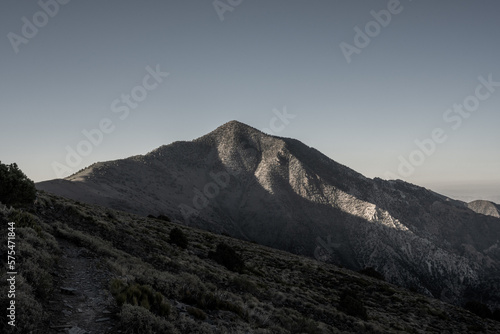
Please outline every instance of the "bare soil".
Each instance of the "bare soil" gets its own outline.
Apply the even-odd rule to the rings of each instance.
[[[60,260],[56,267],[54,274],[55,278],[54,284],[55,288],[51,298],[47,301],[50,314],[47,333],[68,333],[72,334],[117,333],[116,304],[109,291],[108,286],[111,275],[106,266],[95,253],[63,239],[58,239],[62,254]]]

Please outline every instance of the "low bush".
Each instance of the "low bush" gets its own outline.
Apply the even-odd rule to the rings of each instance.
[[[115,298],[119,306],[126,304],[142,307],[151,312],[159,316],[168,316],[170,313],[170,304],[166,302],[163,295],[149,286],[136,284],[129,285],[118,279],[113,279],[110,284],[110,291]]]
[[[361,274],[375,278],[380,280],[385,281],[385,277],[373,267],[368,267],[359,271]]]
[[[175,327],[163,317],[156,316],[147,310],[145,308],[128,304],[124,304],[120,313],[120,324],[123,331],[127,333],[142,334],[168,333],[175,334],[179,333]]]
[[[238,291],[249,292],[250,294],[254,294],[258,292],[258,287],[256,283],[248,278],[248,277],[238,275],[238,276],[232,278],[230,282],[233,287]]]
[[[200,320],[205,320],[207,317],[206,313],[200,309],[193,307],[188,307],[186,310],[189,314],[196,318]]]
[[[157,215],[157,219],[169,222],[171,222],[171,220],[168,216],[161,214],[158,217]]]
[[[230,246],[224,243],[218,244],[215,252],[211,251],[208,255],[209,258],[214,260],[218,263],[224,266],[231,271],[240,272],[244,269],[244,262],[239,254]]]
[[[302,333],[313,334],[321,334],[322,332],[320,328],[318,328],[318,324],[313,320],[302,316],[297,320],[295,321],[295,325],[292,329],[291,333],[304,334]]]
[[[179,228],[176,227],[170,231],[169,238],[169,242],[178,246],[184,249],[186,249],[188,245],[188,240],[186,236]]]
[[[492,319],[500,322],[500,308],[499,310],[498,308],[494,310],[492,314]]]
[[[493,314],[486,304],[485,306],[485,304],[475,301],[470,301],[465,304],[465,309],[483,318],[493,318]]]
[[[25,211],[19,210],[16,209],[9,214],[8,219],[10,221],[15,222],[16,226],[16,228],[20,228],[25,227],[31,228],[36,231],[39,236],[41,235],[41,231],[42,231],[38,218],[32,214]]]
[[[25,283],[24,286],[18,286],[17,288],[15,302],[16,311],[15,318],[15,328],[7,323],[12,320],[4,315],[0,321],[0,328],[4,328],[4,333],[17,333],[21,334],[26,333],[36,333],[40,328],[45,320],[46,314],[43,309],[42,304],[34,298],[30,290],[29,285]],[[10,300],[7,297],[7,292],[0,297],[0,301],[2,305],[9,305]]]
[[[368,317],[366,309],[362,302],[353,292],[349,291],[345,291],[341,296],[339,304],[339,309],[343,312],[347,314],[364,320],[368,320]]]
[[[164,221],[171,222],[171,221],[170,217],[169,217],[165,215],[161,214],[157,216],[151,215],[153,214],[149,214],[148,213],[147,218],[154,219],[162,220]]]

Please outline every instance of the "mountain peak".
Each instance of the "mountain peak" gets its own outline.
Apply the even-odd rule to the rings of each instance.
[[[246,124],[236,120],[232,120],[220,126],[219,127],[219,128],[226,127],[251,127]]]
[[[262,132],[246,124],[236,120],[232,120],[218,127],[215,131],[219,131],[218,130],[226,132],[227,131],[232,131],[230,132],[239,131],[243,131],[247,132],[249,131]]]
[[[211,142],[215,140],[216,141],[227,141],[231,139],[240,139],[244,137],[266,135],[259,130],[244,123],[240,122],[236,120],[232,120],[220,126],[211,132],[195,140],[196,141],[207,141]]]

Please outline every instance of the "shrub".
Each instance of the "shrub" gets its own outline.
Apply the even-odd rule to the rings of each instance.
[[[5,316],[4,315],[0,321],[0,328],[4,328],[3,333],[34,333],[42,327],[45,320],[46,315],[40,302],[38,302],[30,292],[28,287],[26,286],[17,288],[15,302],[16,309],[15,320],[15,327],[12,327],[6,323],[12,319]],[[8,305],[9,301],[8,297],[6,293],[0,297],[0,301],[2,305]]]
[[[492,314],[492,319],[500,322],[500,309],[497,308],[497,310],[496,308]]]
[[[359,271],[361,274],[375,278],[380,280],[385,281],[385,277],[373,267],[368,267]]]
[[[350,291],[345,291],[341,296],[339,305],[339,309],[345,313],[352,316],[360,318],[364,320],[368,319],[366,308],[356,295]]]
[[[142,307],[125,304],[122,308],[120,315],[122,329],[127,333],[145,334],[164,333],[170,333],[174,334],[178,333],[174,326],[168,322],[165,318],[159,317],[153,314]]]
[[[171,222],[171,220],[168,216],[161,214],[157,217],[157,219],[162,220],[169,222]]]
[[[161,220],[169,222],[171,222],[171,219],[167,216],[163,214],[161,214],[157,216],[151,215],[153,214],[149,214],[148,213],[147,218]]]
[[[7,205],[16,206],[22,206],[28,204],[32,204],[36,198],[36,189],[33,181],[28,178],[18,167],[15,163],[8,165],[2,164],[0,161],[0,202],[1,202]]]
[[[9,221],[15,222],[16,226],[16,228],[20,228],[24,227],[31,228],[37,232],[38,236],[41,236],[42,229],[39,223],[39,219],[35,216],[34,215],[27,212],[18,210],[15,210],[10,213],[8,217]]]
[[[465,309],[483,318],[492,318],[493,315],[488,306],[482,303],[475,301],[470,301],[465,304]]]
[[[106,213],[106,215],[109,219],[114,220],[118,219],[117,218],[114,212],[108,210]]]
[[[53,284],[52,277],[48,271],[44,268],[40,267],[38,263],[33,261],[32,259],[28,259],[21,264],[22,270],[27,282],[31,285],[34,291],[35,296],[42,300],[46,299],[51,295]]]
[[[178,246],[184,249],[186,249],[188,245],[188,240],[184,233],[178,228],[176,227],[170,231],[169,238],[169,242]]]
[[[120,307],[125,304],[129,304],[135,306],[139,306],[160,316],[168,316],[170,312],[170,304],[164,301],[164,298],[162,294],[154,290],[150,286],[135,284],[129,285],[118,279],[113,279],[110,284],[110,291]]]
[[[243,276],[237,276],[231,279],[230,283],[233,285],[236,290],[241,291],[248,292],[252,294],[254,294],[258,292],[258,287],[256,283],[248,278]]]
[[[200,320],[205,320],[207,317],[206,313],[200,309],[192,307],[188,307],[186,310],[189,314],[196,318]]]
[[[209,252],[208,257],[214,260],[218,263],[225,266],[228,269],[237,272],[241,272],[244,268],[244,263],[240,255],[230,246],[224,243],[218,244],[215,252]]]
[[[303,334],[301,333],[314,334],[320,334],[322,333],[321,329],[318,328],[318,324],[313,320],[302,316],[295,322],[294,328],[293,326],[291,333],[298,333]]]

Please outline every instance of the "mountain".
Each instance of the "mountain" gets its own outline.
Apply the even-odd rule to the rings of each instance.
[[[489,201],[481,200],[478,200],[467,203],[467,207],[472,210],[478,213],[485,215],[494,216],[492,217],[500,218],[500,205],[494,203]]]
[[[175,142],[144,155],[95,164],[63,180],[46,181],[36,185],[39,189],[77,200],[143,215],[167,215],[174,221],[307,256],[356,270],[373,267],[390,282],[457,304],[462,304],[469,300],[479,300],[495,307],[500,305],[500,247],[500,219],[476,213],[460,203],[427,189],[398,180],[370,179],[332,160],[316,150],[296,140],[267,135],[242,123],[231,121],[204,136],[189,142]]]

